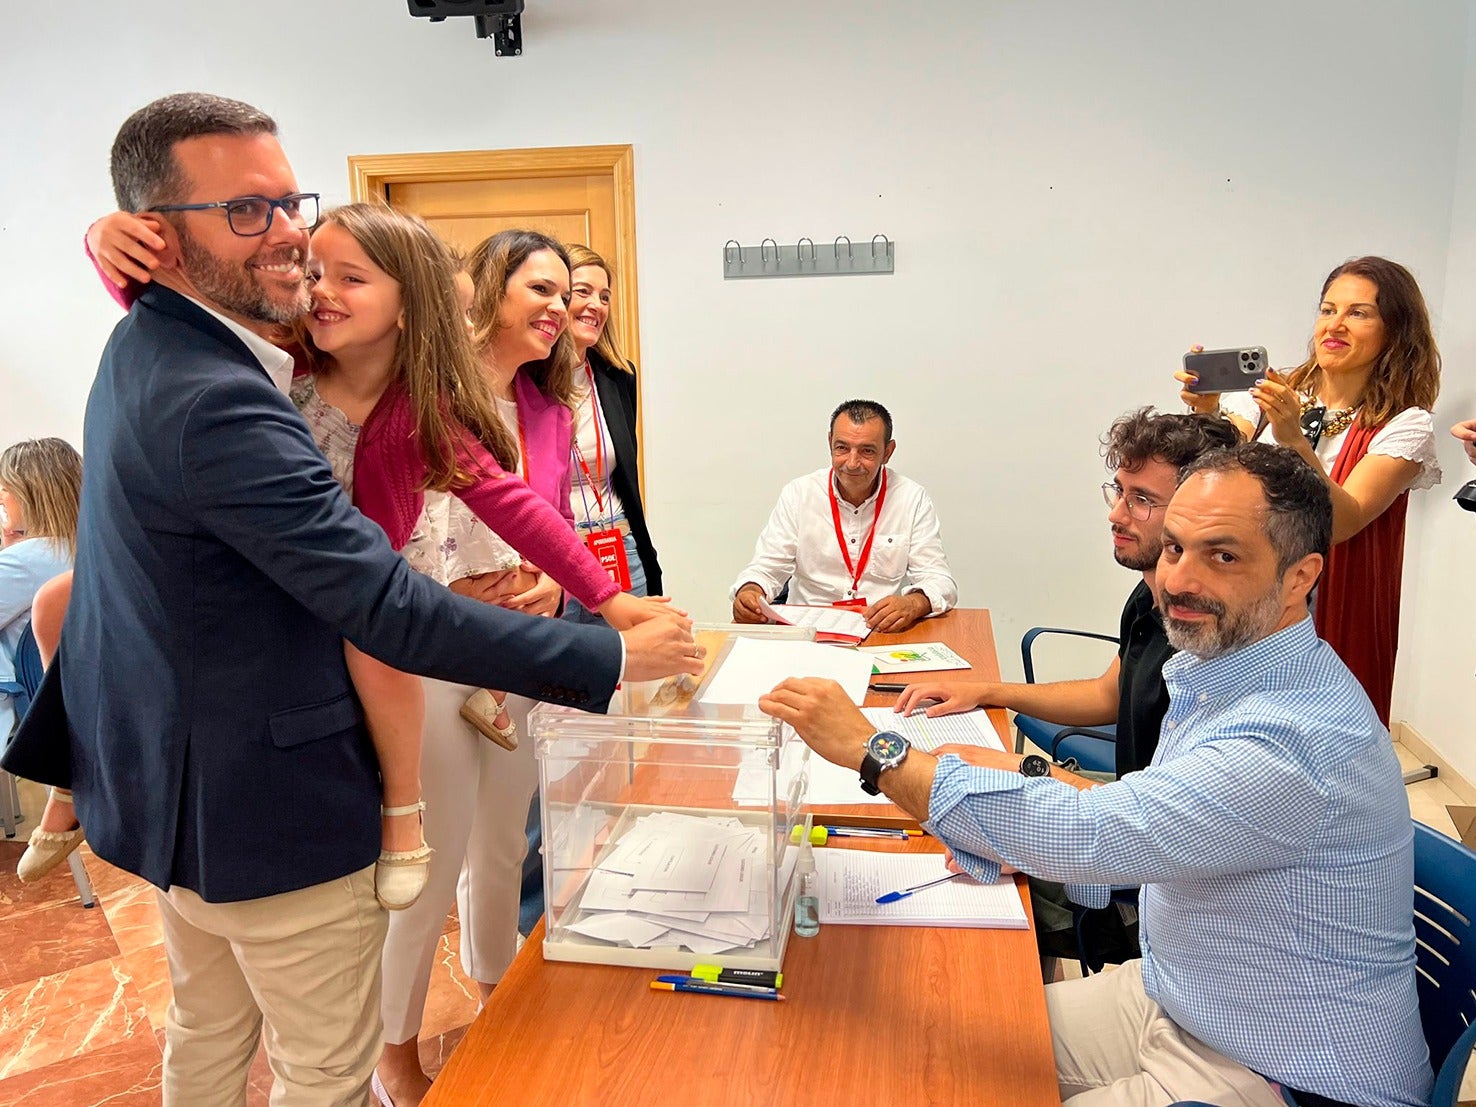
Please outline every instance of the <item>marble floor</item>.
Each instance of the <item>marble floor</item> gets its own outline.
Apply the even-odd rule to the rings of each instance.
[[[69,869],[62,865],[38,885],[22,886],[14,874],[31,822],[25,822],[14,840],[0,839],[0,1023],[0,1103],[18,1107],[142,1107],[159,1103],[164,1017],[169,1000],[169,987],[154,893],[148,885],[83,851],[98,903],[95,909],[82,909]],[[419,1049],[428,1072],[439,1071],[476,1011],[476,987],[460,972],[457,921],[453,915],[444,933],[429,996]],[[1445,806],[1462,801],[1438,778],[1408,788],[1413,816],[1447,833],[1456,833]],[[248,1105],[266,1107],[272,1077],[260,1051],[252,1070]],[[22,808],[31,818],[41,809],[41,789],[22,782]],[[1418,763],[1403,747],[1398,747],[1407,769]]]
[[[28,816],[14,839],[0,839],[0,1075],[0,1103],[16,1107],[138,1107],[159,1104],[164,1022],[170,991],[153,888],[83,850],[98,906],[83,909],[68,866],[60,866],[36,885],[21,885],[14,872],[33,818],[41,809],[42,789],[21,782],[22,809]],[[440,1069],[476,1012],[476,987],[460,970],[458,921],[452,916],[441,939],[420,1040],[421,1061],[432,1075]],[[260,1050],[251,1071],[248,1107],[267,1107],[272,1075]]]

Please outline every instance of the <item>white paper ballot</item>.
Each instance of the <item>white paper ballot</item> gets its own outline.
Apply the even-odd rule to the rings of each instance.
[[[783,894],[797,851],[789,850],[776,890],[766,887],[764,857],[771,845],[765,828],[745,824],[733,816],[695,816],[683,813],[656,811],[638,817],[589,874],[578,906],[587,914],[569,929],[596,940],[645,948],[679,946],[706,955],[747,948],[770,937],[769,897]]]
[[[910,715],[900,715],[888,707],[875,708],[863,708],[863,714],[876,729],[896,732],[907,738],[911,745],[926,752],[931,752],[941,746],[951,744],[976,745],[1003,751],[1005,747],[986,711],[979,709],[957,714],[929,718],[920,710]]]
[[[860,642],[871,633],[861,612],[852,609],[823,606],[789,605],[771,605],[766,601],[761,600],[760,609],[765,616],[776,623],[798,626],[813,627],[817,634],[834,635]]]
[[[985,886],[964,877],[925,889],[892,904],[877,904],[875,899],[889,892],[903,890],[948,875],[944,854],[905,854],[843,848],[827,848],[814,851],[820,886],[820,914],[821,923],[1025,929],[1028,924],[1019,891],[1009,876]]]
[[[780,765],[776,775],[776,787],[781,795],[787,795],[801,771],[807,775],[804,803],[811,806],[827,806],[857,804],[885,805],[892,803],[885,795],[871,796],[860,788],[858,772],[828,762],[808,749],[798,737],[792,736],[782,749]],[[760,807],[769,804],[768,789],[769,772],[765,751],[748,751],[735,777],[733,800],[740,806]]]
[[[650,945],[667,933],[669,928],[664,925],[623,913],[597,913],[575,923],[569,924],[569,930],[603,941],[639,947]]]
[[[711,678],[699,699],[701,703],[751,705],[781,682],[792,677],[821,677],[837,680],[855,704],[860,705],[865,698],[873,659],[856,651],[808,642],[736,638],[727,656]]]

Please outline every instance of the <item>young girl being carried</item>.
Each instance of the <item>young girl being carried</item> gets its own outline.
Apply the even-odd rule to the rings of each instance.
[[[404,550],[420,522],[428,490],[448,492],[462,501],[519,552],[621,630],[673,609],[664,603],[623,594],[554,508],[507,471],[516,465],[518,446],[498,416],[468,336],[455,285],[457,265],[450,250],[423,220],[381,205],[353,204],[328,211],[313,235],[310,264],[314,304],[304,322],[294,399],[355,505],[384,528],[394,548]],[[424,704],[420,679],[391,669],[345,642],[346,659],[382,769],[384,841],[375,879],[379,901],[392,911],[410,906],[424,888],[430,856],[420,831],[420,761]],[[116,212],[93,226],[88,246],[105,278],[123,289],[123,301],[159,262],[146,218]],[[519,589],[510,578],[504,595]],[[489,581],[487,599],[498,598]]]

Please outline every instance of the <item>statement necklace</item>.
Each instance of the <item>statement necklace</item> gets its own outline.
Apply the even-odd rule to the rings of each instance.
[[[1305,425],[1309,413],[1315,410],[1321,411],[1316,434],[1317,439],[1324,437],[1332,438],[1344,433],[1352,423],[1362,405],[1356,405],[1341,409],[1328,409],[1319,403],[1315,396],[1303,396],[1300,402],[1300,408]]]

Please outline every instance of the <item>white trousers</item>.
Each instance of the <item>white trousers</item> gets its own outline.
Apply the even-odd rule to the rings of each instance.
[[[1282,1098],[1267,1081],[1244,1066],[1220,1054],[1178,1027],[1144,991],[1140,960],[1133,960],[1110,972],[1048,985],[1046,995],[1060,1094],[1067,1107],[1164,1107],[1180,1100],[1198,1100],[1226,1107],[1284,1107]]]
[[[417,1037],[421,1026],[435,953],[453,902],[458,905],[462,964],[469,977],[485,984],[496,984],[515,956],[522,864],[527,848],[525,830],[528,808],[537,789],[536,765],[525,725],[533,701],[509,695],[506,706],[519,731],[519,749],[506,751],[461,719],[458,712],[475,687],[424,679],[426,710],[421,768],[426,842],[433,850],[427,886],[414,906],[391,914],[383,957],[383,1016],[385,1041],[397,1045]]]

